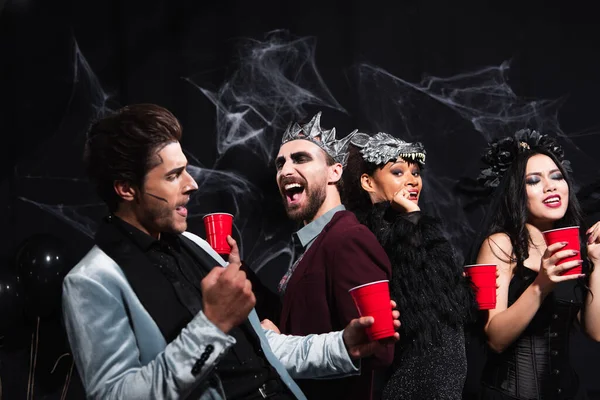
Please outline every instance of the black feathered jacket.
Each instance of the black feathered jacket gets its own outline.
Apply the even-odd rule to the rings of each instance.
[[[442,328],[447,327],[462,329],[473,317],[476,309],[473,294],[458,262],[453,247],[444,234],[441,223],[438,219],[425,215],[420,212],[400,213],[393,209],[387,201],[375,205],[364,218],[363,222],[376,236],[390,259],[392,267],[392,277],[390,283],[391,296],[397,303],[401,314],[400,343],[401,352],[416,352],[415,355],[420,354],[430,346],[439,342]]]

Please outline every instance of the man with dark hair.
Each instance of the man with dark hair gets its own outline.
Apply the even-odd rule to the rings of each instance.
[[[306,125],[292,124],[284,134],[279,152],[276,159],[277,181],[288,216],[304,226],[293,235],[293,240],[300,256],[290,267],[279,283],[279,292],[284,297],[279,325],[282,333],[296,335],[318,334],[340,329],[359,315],[348,290],[356,286],[371,282],[390,279],[391,269],[388,257],[371,231],[359,223],[353,213],[345,210],[340,198],[340,182],[344,166],[348,156],[347,144],[350,137],[340,140],[335,139],[335,128],[326,131],[320,127],[320,112]],[[367,400],[371,398],[373,390],[373,368],[390,365],[393,357],[393,347],[385,348],[374,357],[363,361],[361,376],[335,380],[303,380],[297,382],[309,399],[346,399]]]
[[[96,399],[280,399],[306,398],[291,378],[335,377],[359,373],[354,359],[371,354],[382,345],[366,340],[365,328],[374,322],[370,317],[353,320],[343,331],[305,337],[285,336],[262,328],[253,307],[255,300],[250,283],[242,270],[236,241],[227,237],[232,250],[227,263],[202,239],[186,231],[187,202],[198,186],[186,170],[187,160],[180,147],[181,128],[176,118],[163,107],[140,104],[126,107],[92,125],[86,145],[85,155],[88,173],[112,213],[101,223],[96,235],[94,247],[65,278],[63,286],[63,311],[67,332],[75,361],[88,397]]]

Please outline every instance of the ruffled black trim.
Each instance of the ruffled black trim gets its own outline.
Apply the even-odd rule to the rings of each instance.
[[[528,151],[534,151],[541,148],[551,153],[563,164],[564,168],[571,172],[569,160],[564,160],[564,153],[562,148],[558,143],[556,139],[548,135],[541,134],[535,130],[523,129],[516,132],[514,136],[504,137],[498,140],[491,142],[485,150],[481,160],[490,167],[482,170],[477,180],[485,187],[497,187],[505,173],[517,157],[518,154]]]
[[[459,329],[473,320],[476,310],[473,293],[462,273],[462,266],[458,264],[453,247],[444,235],[440,221],[421,212],[405,213],[397,213],[388,202],[376,204],[362,221],[376,236],[384,248],[392,264],[392,277],[390,283],[391,296],[397,302],[402,324],[400,329],[401,339],[400,344],[403,349],[420,352],[432,345],[439,344],[443,325]]]

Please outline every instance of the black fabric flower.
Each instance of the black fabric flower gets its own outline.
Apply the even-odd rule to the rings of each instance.
[[[498,186],[506,171],[519,154],[539,149],[543,149],[551,153],[560,161],[564,168],[570,171],[570,165],[568,161],[564,159],[564,153],[562,148],[553,137],[528,129],[518,130],[513,136],[502,138],[490,143],[483,153],[482,160],[488,167],[483,169],[477,178],[477,182],[487,188],[494,188]]]

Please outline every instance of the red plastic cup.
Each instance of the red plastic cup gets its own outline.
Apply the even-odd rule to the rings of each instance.
[[[474,264],[470,265],[464,266],[464,270],[467,276],[470,277],[477,302],[480,310],[496,309],[496,274],[497,266],[493,264]]]
[[[393,321],[392,309],[390,303],[389,280],[382,280],[369,283],[352,288],[349,292],[355,303],[361,317],[370,316],[374,317],[374,323],[367,330],[367,334],[370,340],[377,340],[393,336],[395,332]]]
[[[232,235],[232,229],[233,215],[228,213],[213,213],[211,214],[207,214],[203,219],[207,237],[207,241],[212,248],[218,253],[222,255],[227,255],[230,253],[231,249],[226,239],[228,235]]]
[[[547,245],[549,246],[552,244],[559,242],[567,242],[567,245],[559,251],[566,250],[573,250],[580,251],[580,247],[579,226],[571,226],[573,227],[568,227],[550,230],[542,232]],[[582,266],[580,265],[564,272],[560,275],[582,274]],[[580,252],[579,254],[562,259],[556,264],[559,265],[565,262],[575,260],[581,260]]]

